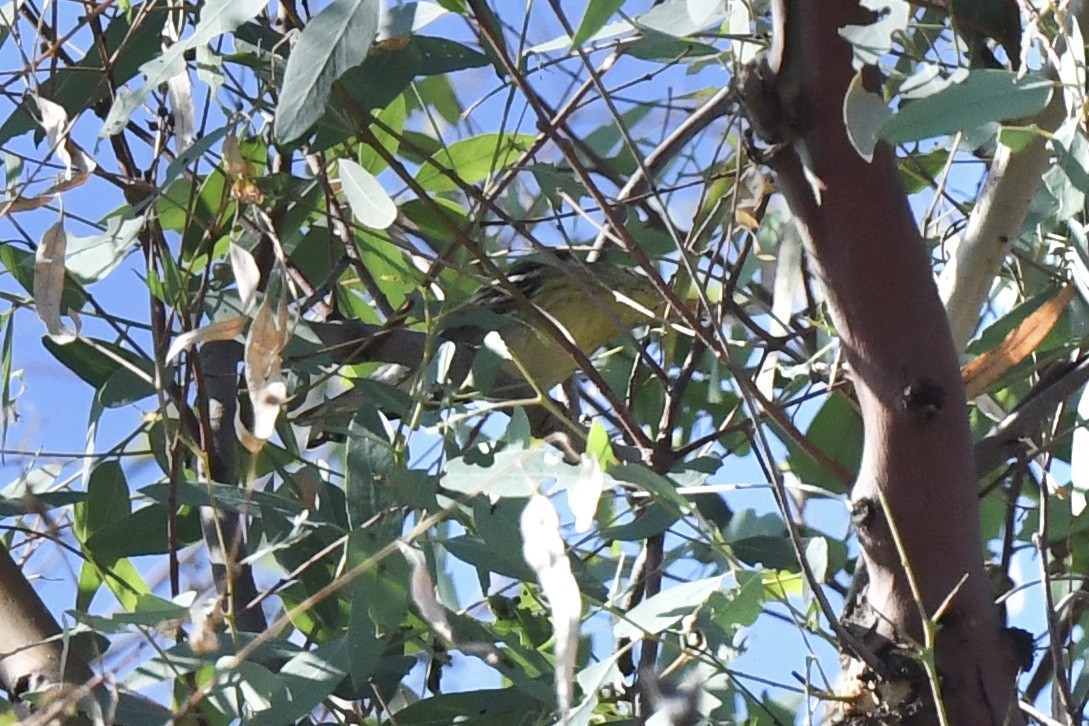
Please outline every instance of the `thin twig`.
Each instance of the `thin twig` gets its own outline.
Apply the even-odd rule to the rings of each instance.
[[[1057,694],[1060,707],[1070,723],[1074,713],[1074,700],[1070,686],[1069,675],[1063,662],[1062,642],[1052,590],[1051,574],[1049,566],[1049,504],[1050,494],[1045,481],[1041,479],[1038,483],[1039,491],[1039,521],[1037,533],[1033,537],[1037,550],[1041,572],[1042,588],[1045,600],[1045,610],[1049,641],[1049,655],[1053,663],[1053,692]]]
[[[882,662],[873,652],[842,624],[832,608],[803,550],[800,531],[792,513],[791,502],[781,472],[774,463],[774,457],[761,425],[753,427],[754,447],[758,462],[773,485],[772,490],[784,521],[794,554],[825,618],[841,643],[851,651],[876,673],[882,674],[887,670]],[[754,386],[738,385],[745,403],[754,419],[761,413],[760,403],[754,398]],[[739,382],[746,379],[731,363],[727,363],[735,380]]]

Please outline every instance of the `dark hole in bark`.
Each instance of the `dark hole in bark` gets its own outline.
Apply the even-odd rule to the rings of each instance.
[[[24,675],[18,679],[11,694],[17,700],[22,694],[27,692],[29,683],[29,675]]]
[[[934,418],[944,405],[945,399],[945,392],[943,386],[931,379],[923,377],[906,385],[902,391],[898,406],[899,410],[906,412],[924,421]]]
[[[856,529],[860,531],[870,528],[874,523],[876,519],[878,511],[878,507],[872,498],[866,497],[852,501],[851,506],[851,520]]]
[[[1030,632],[1020,628],[1011,627],[1005,629],[1005,633],[1012,644],[1017,660],[1019,666],[1022,671],[1027,671],[1033,666],[1035,651],[1035,644],[1033,636]]]

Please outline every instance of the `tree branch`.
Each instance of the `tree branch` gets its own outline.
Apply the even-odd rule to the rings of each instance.
[[[872,23],[874,18],[850,0],[792,0],[775,3],[777,35],[770,56],[749,68],[739,89],[781,188],[790,205],[826,292],[830,311],[852,373],[866,432],[859,475],[852,492],[852,513],[870,580],[865,596],[871,615],[866,641],[879,653],[882,643],[909,646],[923,641],[922,611],[929,619],[945,608],[935,645],[936,664],[943,675],[943,702],[953,724],[1022,723],[1014,698],[1017,661],[999,618],[984,569],[977,490],[965,395],[953,339],[890,147],[880,144],[870,163],[861,158],[849,140],[843,121],[843,99],[855,76],[851,48],[839,34],[842,26]],[[907,723],[933,723],[934,709],[925,708]],[[875,69],[863,69],[863,83],[872,91],[879,81]],[[908,567],[916,580],[919,603],[908,576]],[[894,541],[890,518],[902,539]]]
[[[1065,36],[1060,35],[1053,53],[1048,55],[1044,75],[1057,83],[1048,105],[1030,122],[1042,131],[1025,147],[1017,151],[1000,144],[968,221],[965,232],[952,240],[950,256],[939,278],[938,284],[958,351],[963,351],[974,332],[996,276],[1020,234],[1032,200],[1050,163],[1053,152],[1049,137],[1067,118],[1069,114],[1059,80],[1058,57],[1065,49]],[[1065,27],[1069,30],[1075,21],[1083,28],[1089,19],[1085,0],[1074,0],[1067,10]]]

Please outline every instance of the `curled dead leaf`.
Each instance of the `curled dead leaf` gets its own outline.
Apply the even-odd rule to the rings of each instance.
[[[273,312],[271,301],[267,296],[252,321],[246,340],[244,354],[244,372],[249,396],[253,409],[253,436],[262,441],[271,437],[281,406],[287,399],[287,386],[282,374],[282,350],[287,341],[286,320],[286,307],[281,303],[279,316]]]
[[[231,176],[252,176],[253,169],[241,154],[239,139],[233,131],[225,137],[222,149],[222,157],[226,173]]]
[[[773,188],[771,184],[757,167],[749,167],[740,175],[735,190],[735,202],[734,209],[735,221],[742,226],[753,231],[759,228],[766,208],[769,195]]]
[[[183,333],[175,337],[166,355],[166,363],[169,363],[183,351],[194,345],[208,342],[230,340],[241,334],[247,319],[245,316],[237,316],[229,319],[214,322],[194,330]]]
[[[961,371],[969,399],[979,396],[1014,366],[1023,360],[1039,345],[1055,326],[1063,312],[1073,299],[1075,288],[1073,284],[1068,284],[1024,319],[1021,323],[1008,333],[1001,342],[966,365]]]
[[[93,171],[96,165],[92,158],[69,138],[70,125],[68,115],[64,107],[48,99],[38,96],[33,96],[37,111],[37,120],[45,132],[48,143],[65,167],[64,180],[70,182],[82,176],[83,180]]]
[[[596,513],[600,499],[605,487],[605,479],[604,472],[595,455],[582,454],[580,458],[579,472],[576,482],[568,491],[568,504],[575,517],[575,531],[581,533],[588,531],[593,524],[593,519]]]
[[[78,331],[74,331],[61,321],[61,309],[65,278],[65,257],[67,246],[67,238],[62,219],[50,227],[43,235],[35,254],[35,271],[33,287],[33,295],[38,316],[45,323],[48,335],[55,343],[63,345],[72,342],[77,337]]]
[[[192,82],[187,69],[167,80],[167,93],[171,108],[173,120],[173,129],[176,142],[176,150],[179,154],[191,146],[195,137],[195,108],[192,96]]]
[[[565,545],[560,533],[560,520],[550,500],[539,494],[534,494],[521,514],[520,525],[523,541],[523,557],[534,572],[548,601],[554,633],[555,666],[555,689],[562,722],[566,722],[571,707],[572,689],[582,607],[581,594],[567,558]]]
[[[232,178],[231,191],[232,197],[249,204],[261,204],[264,200],[264,194],[255,183],[256,173],[253,164],[242,155],[239,139],[233,131],[225,138],[222,149],[222,158],[227,175]]]
[[[448,618],[446,610],[435,595],[435,586],[427,567],[425,559],[422,554],[398,540],[398,547],[412,566],[412,572],[410,580],[410,594],[420,614],[432,629],[435,634],[449,643],[454,643],[454,636]]]
[[[242,308],[245,312],[251,308],[256,296],[260,279],[260,272],[257,264],[252,254],[240,245],[232,242],[229,249],[229,258],[241,299]]]

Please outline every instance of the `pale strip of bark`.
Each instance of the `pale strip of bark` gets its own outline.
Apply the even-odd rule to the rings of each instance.
[[[1032,200],[1051,161],[1052,149],[1046,137],[1039,136],[1018,152],[1000,144],[963,234],[952,241],[949,259],[938,280],[939,291],[947,312],[956,348],[962,352],[975,331],[996,276],[1019,236]],[[1045,132],[1054,132],[1069,115],[1061,88],[1057,85],[1050,102],[1032,122]],[[1084,0],[1074,0],[1067,11],[1068,27],[1075,19],[1082,27],[1089,16]],[[1059,71],[1055,63],[1066,47],[1061,36],[1056,43],[1055,55],[1048,59],[1044,74],[1050,79],[1059,81]]]

